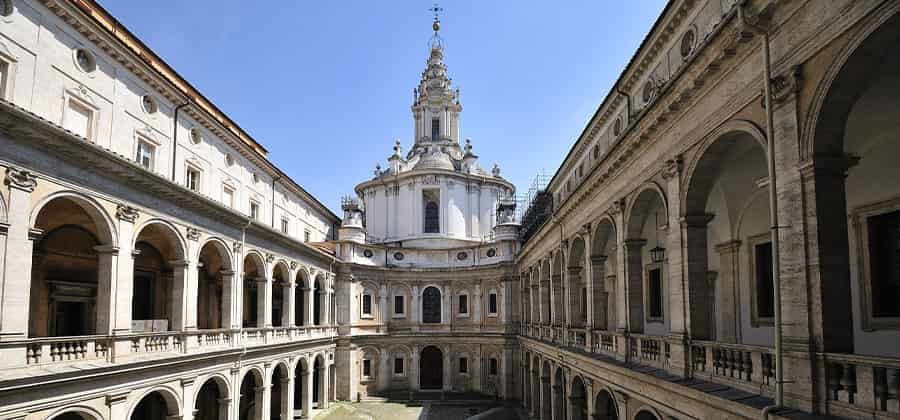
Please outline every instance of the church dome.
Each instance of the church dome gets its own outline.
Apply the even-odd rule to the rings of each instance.
[[[449,155],[435,146],[428,152],[423,155],[416,164],[414,168],[416,170],[440,169],[454,171],[455,167]]]

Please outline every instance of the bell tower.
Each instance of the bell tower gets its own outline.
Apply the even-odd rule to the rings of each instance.
[[[443,41],[439,34],[440,27],[439,12],[443,10],[436,6],[429,10],[435,13],[432,28],[434,32],[429,42],[429,56],[419,84],[414,90],[412,109],[414,121],[414,136],[416,145],[430,146],[435,144],[459,147],[459,115],[462,109],[459,99],[459,90],[452,87],[452,81],[447,74],[447,68],[443,61]]]

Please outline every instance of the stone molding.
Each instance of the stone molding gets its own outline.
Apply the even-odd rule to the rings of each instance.
[[[11,166],[7,168],[4,184],[12,188],[20,190],[29,193],[33,192],[37,185],[37,179],[35,175],[29,171]]]

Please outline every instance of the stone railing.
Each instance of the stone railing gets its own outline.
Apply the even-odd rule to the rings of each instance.
[[[0,352],[13,356],[0,361],[0,368],[15,368],[35,365],[60,364],[84,361],[127,362],[130,357],[142,357],[154,355],[198,353],[236,346],[247,346],[262,345],[280,342],[300,341],[333,337],[337,336],[337,327],[330,325],[306,327],[252,328],[238,330],[222,329],[127,334],[112,336],[87,336],[38,338],[0,343]]]
[[[592,337],[593,351],[595,353],[599,353],[614,357],[617,352],[617,334],[613,332],[601,330],[595,330]]]
[[[627,344],[631,362],[662,367],[669,365],[669,347],[662,336],[652,336],[632,333],[628,337]]]
[[[758,393],[769,394],[774,386],[774,360],[771,348],[766,347],[705,341],[693,341],[691,348],[691,360],[693,373],[695,377],[726,384],[744,390]]]
[[[49,338],[31,339],[26,345],[26,364],[30,365],[85,360],[106,360],[109,355],[110,338],[103,336],[84,336],[83,337]]]
[[[584,329],[574,328],[568,329],[568,345],[570,346],[579,348],[586,351],[591,350],[586,348],[586,337],[587,331]]]
[[[823,355],[826,370],[829,412],[848,417],[861,417],[874,418],[872,412],[880,414],[889,413],[895,415],[900,414],[900,360],[867,356],[828,353]]]

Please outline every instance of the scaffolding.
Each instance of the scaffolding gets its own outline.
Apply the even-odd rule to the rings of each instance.
[[[520,236],[523,242],[528,240],[541,226],[552,211],[552,197],[546,189],[549,179],[544,170],[540,170],[535,176],[530,186],[526,192],[518,194],[517,199],[517,219],[521,222]]]

